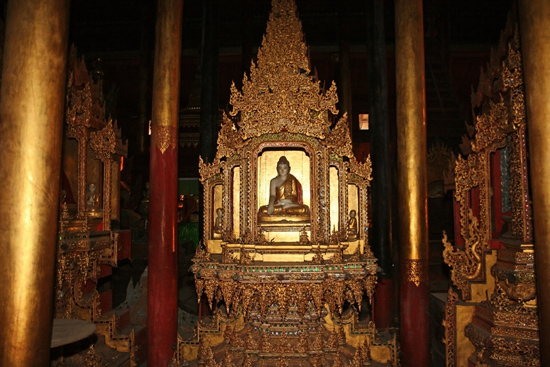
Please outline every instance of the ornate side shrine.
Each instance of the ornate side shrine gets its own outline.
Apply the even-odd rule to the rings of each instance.
[[[195,275],[198,300],[217,310],[211,324],[199,323],[194,340],[180,340],[177,356],[178,363],[192,361],[201,365],[321,366],[397,364],[396,337],[381,341],[372,322],[358,322],[358,314],[365,296],[371,299],[376,281],[376,263],[368,244],[368,190],[371,179],[370,159],[361,164],[353,155],[346,114],[334,124],[330,116],[338,114],[335,83],[325,92],[311,75],[300,22],[296,16],[296,6],[292,0],[274,0],[267,28],[256,63],[252,63],[249,77],[244,75],[242,92],[231,86],[232,111],[223,117],[216,158],[210,163],[200,162],[200,174],[204,189],[204,245],[199,247],[191,269]]]
[[[56,273],[57,278],[56,293],[56,318],[68,318],[85,320],[96,324],[98,334],[104,337],[105,344],[129,356],[118,353],[117,358],[129,359],[131,366],[135,365],[134,356],[134,330],[127,335],[118,335],[116,315],[111,310],[111,291],[100,293],[97,288],[98,280],[110,275],[118,260],[128,256],[129,248],[125,248],[119,240],[119,233],[111,228],[111,222],[119,219],[120,166],[122,157],[127,156],[127,146],[122,143],[120,131],[112,120],[106,118],[101,79],[88,72],[83,59],[78,60],[74,46],[69,57],[65,136],[64,143],[62,189]],[[85,361],[57,361],[62,365],[93,365],[99,358],[92,344]]]
[[[512,13],[498,48],[493,50],[487,71],[482,73],[477,91],[472,94],[472,107],[475,119],[473,139],[467,142],[471,152],[466,158],[458,157],[455,169],[455,197],[457,201],[456,215],[460,217],[460,234],[456,233],[455,246],[444,236],[444,260],[451,268],[451,278],[458,292],[451,288],[447,302],[445,326],[447,355],[447,366],[540,366],[540,357],[534,262],[534,251],[527,160],[526,122],[523,77],[518,28]]]

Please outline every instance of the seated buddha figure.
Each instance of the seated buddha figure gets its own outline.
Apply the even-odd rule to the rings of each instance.
[[[351,210],[349,214],[349,219],[347,223],[347,226],[346,231],[348,240],[356,240],[358,237],[358,230],[356,214],[356,210]]]
[[[290,166],[289,162],[285,156],[281,156],[277,164],[277,169],[278,175],[270,180],[270,195],[268,205],[261,206],[258,213],[258,222],[278,222],[282,221],[293,222],[310,222],[310,214],[309,207],[303,204],[302,197],[302,188],[300,183],[296,177],[290,174]]]
[[[223,213],[223,209],[221,208],[217,208],[216,211],[216,217],[214,222],[213,231],[213,239],[218,239],[222,238],[222,229]]]

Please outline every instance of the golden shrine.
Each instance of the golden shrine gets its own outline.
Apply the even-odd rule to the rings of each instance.
[[[472,110],[475,122],[471,136],[464,141],[470,152],[465,158],[460,157],[455,161],[454,174],[456,209],[455,214],[460,216],[460,235],[455,234],[454,243],[444,234],[444,260],[451,268],[451,278],[455,287],[449,289],[446,306],[445,333],[447,366],[540,366],[539,327],[534,263],[535,253],[528,169],[524,82],[518,23],[512,11],[498,48],[493,50],[487,70],[482,72],[478,88],[472,95]]]
[[[376,282],[376,262],[368,243],[368,207],[371,172],[370,158],[361,163],[353,155],[346,113],[335,123],[337,97],[335,83],[325,92],[311,75],[306,46],[294,0],[274,0],[267,28],[256,63],[252,62],[250,76],[244,75],[242,92],[232,85],[230,102],[234,108],[224,116],[218,139],[218,150],[213,162],[200,162],[200,175],[204,190],[203,244],[198,247],[192,267],[199,302],[206,302],[214,312],[210,322],[199,321],[193,340],[185,340],[180,336],[174,364],[196,363],[200,365],[325,366],[397,365],[397,348],[395,335],[382,341],[371,321],[360,322],[358,315],[365,295],[370,301]]]
[[[62,163],[63,174],[58,232],[55,297],[55,319],[82,320],[95,324],[97,333],[104,341],[96,346],[90,345],[84,356],[76,354],[71,357],[54,353],[53,366],[69,366],[78,365],[95,366],[101,358],[96,347],[104,345],[108,346],[106,353],[117,363],[129,362],[128,366],[136,366],[135,357],[134,329],[129,330],[127,334],[120,333],[120,315],[111,310],[112,296],[111,291],[100,293],[97,286],[100,280],[109,276],[119,260],[130,257],[129,235],[124,242],[121,237],[130,234],[112,227],[111,223],[120,220],[120,169],[122,160],[127,154],[127,145],[122,142],[120,129],[114,121],[106,115],[101,79],[88,70],[83,58],[78,58],[74,46],[69,56],[65,113],[64,153]]]

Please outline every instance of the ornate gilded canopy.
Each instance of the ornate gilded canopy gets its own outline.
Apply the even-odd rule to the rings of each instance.
[[[244,75],[242,92],[232,85],[230,102],[233,108],[224,115],[218,138],[218,150],[213,162],[205,163],[200,158],[199,169],[204,195],[203,245],[198,247],[192,268],[199,302],[206,302],[212,310],[218,305],[223,309],[216,313],[212,324],[199,323],[196,339],[181,342],[177,352],[187,360],[199,359],[199,363],[215,364],[215,354],[225,349],[224,363],[250,364],[262,360],[264,366],[275,366],[278,361],[288,360],[291,365],[349,364],[349,360],[370,361],[373,350],[395,366],[397,350],[395,341],[378,342],[373,322],[359,326],[356,312],[344,315],[347,306],[359,311],[364,298],[371,299],[376,282],[376,261],[368,245],[368,208],[371,167],[370,158],[360,163],[353,154],[346,113],[336,121],[338,99],[334,82],[326,92],[311,73],[300,22],[296,15],[296,6],[293,0],[272,0],[272,10],[256,63],[252,62],[249,76]]]
[[[336,106],[338,99],[334,82],[327,91],[323,91],[318,80],[311,75],[307,53],[300,22],[296,15],[296,6],[292,0],[273,1],[273,8],[256,62],[251,63],[250,77],[244,75],[242,92],[232,85],[230,102],[233,107],[229,114],[224,114],[218,141],[218,149],[214,162],[206,164],[200,159],[200,170],[201,180],[205,186],[205,218],[204,237],[212,238],[215,214],[219,207],[223,209],[223,238],[228,241],[246,236],[253,241],[260,241],[259,225],[256,215],[258,208],[269,199],[262,192],[262,186],[269,187],[269,168],[274,175],[278,157],[285,154],[291,157],[292,173],[301,181],[305,181],[304,189],[305,199],[311,207],[312,223],[304,228],[285,228],[284,232],[298,233],[305,228],[312,241],[328,241],[333,232],[344,231],[349,211],[354,209],[362,226],[360,238],[366,239],[365,230],[368,226],[367,211],[367,191],[371,178],[370,159],[363,163],[358,162],[353,154],[346,113],[333,125],[334,118],[338,113]],[[273,226],[266,231],[273,232]],[[311,198],[320,199],[311,202]]]

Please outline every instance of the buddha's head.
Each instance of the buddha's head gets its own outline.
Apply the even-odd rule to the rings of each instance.
[[[290,171],[290,167],[288,159],[284,156],[281,156],[277,164],[277,171],[279,175],[284,176],[288,175],[288,174]]]

